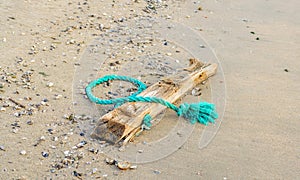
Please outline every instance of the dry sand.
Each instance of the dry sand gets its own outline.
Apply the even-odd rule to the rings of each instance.
[[[145,6],[151,7],[144,1],[71,1],[55,0],[43,1],[24,0],[20,1],[0,1],[0,60],[1,72],[0,105],[1,109],[0,174],[1,179],[94,179],[98,178],[117,179],[296,179],[300,177],[299,131],[300,83],[300,45],[300,26],[298,8],[300,4],[297,0],[286,2],[277,0],[273,1],[162,1],[156,11],[152,9],[145,10]],[[63,118],[74,113],[72,102],[72,86],[75,69],[87,46],[99,35],[129,18],[147,16],[158,18],[164,18],[184,24],[196,30],[211,45],[222,65],[227,86],[226,109],[222,125],[213,141],[204,149],[198,149],[199,135],[204,128],[197,124],[189,139],[178,151],[167,157],[151,163],[139,164],[136,170],[121,171],[114,166],[107,165],[103,153],[94,154],[88,151],[89,148],[99,148],[99,144],[91,142],[81,135],[77,123]],[[65,153],[82,140],[87,140],[88,144],[77,151],[69,165],[60,169],[56,166],[65,158]],[[8,96],[28,107],[36,107],[32,115],[23,115],[16,117],[24,108],[14,109],[15,104],[8,100]]]

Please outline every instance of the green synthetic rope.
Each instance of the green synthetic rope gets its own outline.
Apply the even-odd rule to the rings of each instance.
[[[178,116],[181,116],[189,120],[193,124],[197,122],[206,125],[209,123],[214,123],[214,121],[218,116],[215,110],[215,106],[212,104],[206,102],[202,102],[190,104],[186,103],[181,104],[179,107],[163,99],[155,97],[148,97],[136,96],[147,88],[147,87],[144,83],[136,79],[129,77],[125,76],[113,75],[107,75],[103,77],[93,81],[86,87],[86,93],[89,99],[93,102],[97,104],[105,104],[103,105],[111,104],[115,104],[115,106],[119,106],[127,102],[138,102],[157,103],[161,104],[175,111]],[[117,80],[126,81],[135,84],[138,88],[137,92],[127,97],[124,97],[106,100],[105,99],[101,99],[93,95],[92,90],[94,87],[110,80]],[[143,120],[143,125],[146,129],[150,129],[151,125],[152,118],[148,113]]]

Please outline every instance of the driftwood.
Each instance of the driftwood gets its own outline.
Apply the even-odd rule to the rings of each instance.
[[[106,114],[100,118],[94,130],[91,135],[92,138],[104,140],[112,143],[116,143],[123,140],[123,145],[127,143],[141,128],[144,116],[149,113],[153,118],[155,117],[166,109],[166,107],[156,103],[130,102],[131,103],[126,103]],[[190,59],[190,66],[183,71],[174,76],[166,78],[152,85],[137,96],[152,96],[161,98],[173,103],[175,102],[185,94],[199,84],[203,82],[216,73],[217,68],[217,64],[213,64],[205,65],[201,62],[195,59]]]

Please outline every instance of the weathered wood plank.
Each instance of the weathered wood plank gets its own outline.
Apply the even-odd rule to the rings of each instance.
[[[101,117],[96,125],[94,130],[91,135],[92,139],[93,138],[104,140],[115,143],[125,138],[124,144],[139,130],[142,123],[143,119],[146,114],[150,114],[152,118],[155,117],[167,108],[162,105],[155,103],[131,102],[130,103],[126,103],[117,108]],[[157,97],[162,98],[172,103],[176,102],[180,98],[186,93],[192,89],[199,84],[203,82],[216,73],[217,68],[217,64],[213,64],[205,65],[201,62],[195,59],[190,59],[190,67],[186,68],[185,71],[181,72],[174,76],[166,78],[154,84],[138,95],[145,97]]]

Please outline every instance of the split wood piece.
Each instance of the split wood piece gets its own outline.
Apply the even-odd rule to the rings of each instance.
[[[108,113],[102,116],[97,123],[95,128],[91,134],[92,138],[103,140],[112,143],[116,143],[123,139],[123,146],[129,141],[140,128],[142,124],[144,116],[149,113],[152,118],[154,118],[166,109],[166,107],[157,103],[134,102],[130,102],[124,104]],[[205,65],[201,62],[195,59],[190,59],[190,66],[174,76],[163,79],[149,87],[137,96],[150,97],[156,97],[161,98],[172,103],[176,102],[180,98],[199,84],[205,81],[216,73],[217,69],[217,64],[213,64]]]

